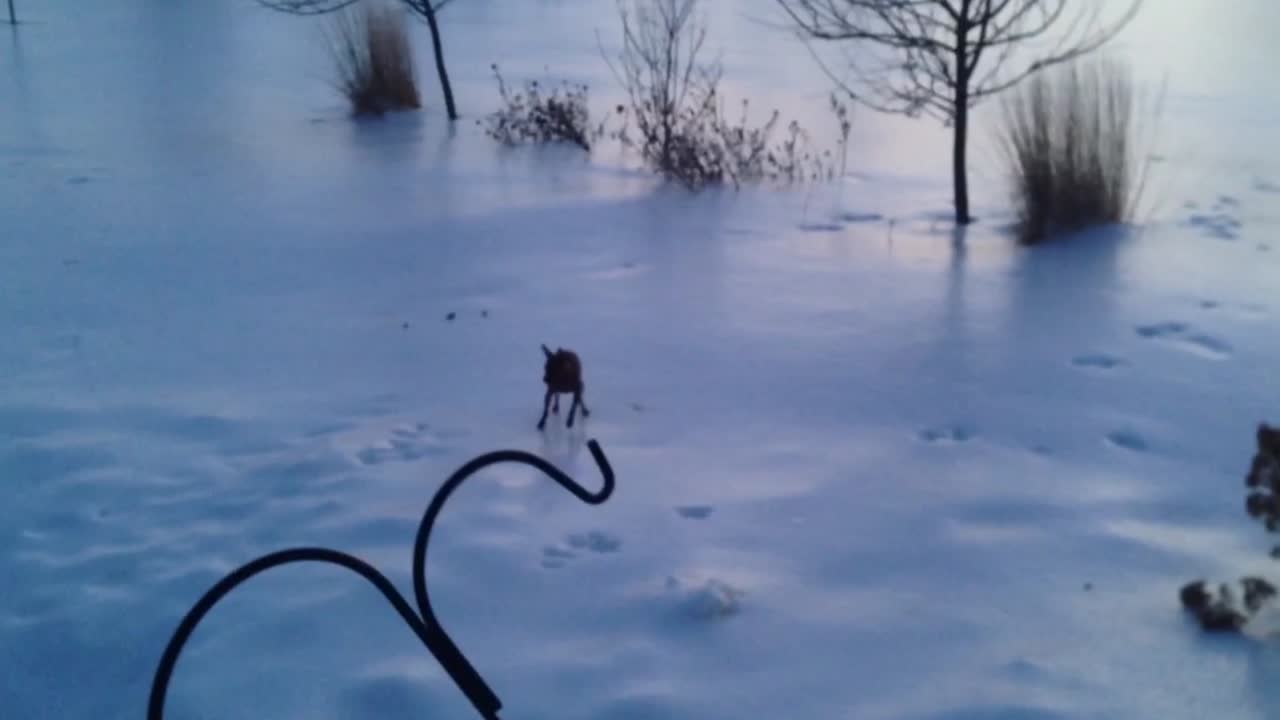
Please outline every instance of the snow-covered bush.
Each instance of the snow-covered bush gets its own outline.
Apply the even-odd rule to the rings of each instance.
[[[1132,219],[1143,188],[1143,166],[1137,153],[1137,104],[1130,72],[1115,61],[1077,61],[1034,75],[1005,95],[999,138],[1011,180],[1020,240],[1031,245],[1058,234],[1097,225],[1126,222]]]
[[[416,82],[412,49],[403,11],[380,2],[362,3],[360,10],[339,12],[332,21],[329,30],[330,49],[333,59],[337,87],[349,102],[354,114],[379,114],[392,110],[420,108],[420,98]]]
[[[489,136],[504,144],[568,142],[590,152],[594,140],[604,133],[602,126],[593,130],[590,126],[587,85],[563,82],[560,87],[546,89],[535,80],[526,81],[523,91],[510,91],[496,64],[491,66],[498,84],[502,107],[482,120]]]

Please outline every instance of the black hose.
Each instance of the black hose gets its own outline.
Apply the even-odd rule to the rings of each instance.
[[[236,569],[213,586],[186,614],[168,642],[155,673],[148,703],[148,720],[163,720],[164,705],[170,679],[180,653],[196,627],[213,606],[235,588],[252,577],[272,568],[296,562],[326,562],[349,569],[363,577],[376,587],[447,672],[484,719],[496,720],[503,704],[453,642],[435,617],[427,592],[425,574],[426,553],[431,530],[446,500],[465,479],[484,467],[501,462],[515,462],[534,466],[586,504],[596,505],[605,502],[614,490],[614,472],[598,443],[590,439],[588,447],[603,477],[603,487],[596,493],[591,492],[542,458],[524,451],[506,450],[491,452],[471,460],[452,474],[435,494],[422,519],[415,540],[413,559],[413,583],[418,612],[414,610],[386,577],[366,562],[348,554],[325,548],[294,548],[265,555]]]

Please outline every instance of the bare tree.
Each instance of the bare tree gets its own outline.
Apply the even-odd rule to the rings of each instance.
[[[953,185],[956,222],[962,225],[970,222],[966,161],[969,109],[988,96],[999,93],[1040,70],[1094,51],[1113,38],[1136,14],[1143,0],[1131,0],[1118,20],[1103,24],[1099,0],[1075,0],[1076,12],[1068,12],[1069,0],[777,0],[803,35],[818,41],[864,41],[887,54],[870,69],[846,53],[854,84],[824,69],[853,99],[876,110],[913,116],[929,113],[953,128]],[[1050,46],[1037,52],[1033,45],[1062,22],[1066,23]],[[1024,62],[1015,63],[1013,55],[1021,48],[1029,54]]]
[[[681,132],[686,116],[705,118],[714,114],[717,88],[723,71],[719,63],[700,63],[699,59],[707,34],[706,22],[697,14],[698,0],[632,0],[629,6],[620,0],[619,7],[623,31],[623,48],[616,67],[606,56],[605,60],[626,89],[639,136],[638,141],[643,156],[651,159],[657,167],[667,170],[686,164],[701,166],[697,153],[690,150],[691,143],[681,143]]]
[[[16,18],[16,14],[14,4],[14,0],[8,0],[8,7],[9,21],[12,26],[17,24]]]
[[[453,0],[398,0],[428,23],[432,38],[435,63],[443,92],[448,116],[451,121],[459,119],[444,59],[441,36],[437,14]],[[256,0],[260,4],[271,9],[295,15],[318,15],[336,12],[354,4],[360,0]]]
[[[628,95],[627,104],[618,108],[624,126],[614,135],[627,147],[637,150],[643,162],[668,180],[675,180],[692,190],[721,185],[773,181],[797,183],[831,178],[831,154],[810,149],[808,134],[794,121],[788,124],[781,140],[770,140],[781,119],[776,109],[759,125],[749,119],[750,102],[742,99],[736,119],[725,112],[719,87],[723,72],[720,62],[702,57],[708,26],[700,10],[701,0],[619,0],[623,44],[614,59],[602,49],[603,56]]]

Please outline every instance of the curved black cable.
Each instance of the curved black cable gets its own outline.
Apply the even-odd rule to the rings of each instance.
[[[513,450],[496,451],[475,458],[457,470],[438,490],[424,514],[414,543],[413,576],[413,587],[420,615],[433,638],[438,639],[437,658],[482,716],[489,717],[485,710],[495,713],[501,706],[501,702],[445,632],[436,618],[427,593],[425,576],[428,542],[436,519],[448,498],[461,483],[475,472],[489,465],[508,461],[528,464],[538,469],[586,504],[595,505],[603,503],[612,494],[614,487],[613,471],[597,442],[591,439],[588,446],[603,476],[603,484],[600,492],[592,493],[557,468],[538,456],[523,451]]]
[[[422,622],[408,603],[385,576],[364,561],[345,553],[325,548],[294,548],[265,555],[242,566],[226,576],[207,591],[185,616],[172,636],[162,656],[153,681],[148,706],[148,719],[159,720],[163,717],[164,702],[172,672],[181,651],[198,624],[216,604],[236,587],[253,577],[271,568],[298,562],[326,562],[350,569],[371,582],[381,592],[420,639],[430,647],[429,636]]]
[[[208,590],[186,614],[169,640],[155,673],[148,703],[148,720],[162,720],[169,682],[181,651],[199,623],[220,600],[242,583],[271,568],[298,562],[326,562],[352,570],[375,586],[432,654],[486,720],[495,720],[502,703],[445,632],[433,613],[426,588],[425,575],[426,548],[433,525],[448,496],[468,477],[488,465],[510,461],[534,466],[585,503],[597,505],[608,499],[614,488],[614,473],[598,443],[590,439],[588,446],[603,476],[602,490],[592,493],[550,463],[528,452],[512,450],[495,451],[475,458],[454,472],[435,494],[421,521],[415,541],[413,577],[414,591],[419,608],[417,614],[388,579],[366,562],[348,554],[325,548],[293,548],[262,556],[233,571]]]

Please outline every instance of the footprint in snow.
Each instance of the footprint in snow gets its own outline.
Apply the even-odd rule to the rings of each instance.
[[[972,439],[975,434],[971,429],[957,425],[957,426],[937,428],[926,428],[918,433],[919,438],[924,442],[933,443],[963,443]]]
[[[858,224],[879,222],[885,218],[880,213],[861,212],[847,212],[840,215],[839,218],[842,222],[853,224]]]
[[[1122,360],[1114,356],[1099,353],[1101,354],[1085,354],[1076,356],[1071,360],[1071,364],[1076,367],[1090,369],[1108,370],[1116,368],[1123,364]]]
[[[622,544],[620,539],[600,531],[591,531],[586,533],[570,534],[565,540],[563,544],[545,546],[542,551],[541,567],[548,569],[559,569],[565,567],[567,563],[578,558],[580,552],[589,552],[599,554],[610,554],[618,551]]]
[[[1203,234],[1209,237],[1231,240],[1236,238],[1243,225],[1234,213],[1239,207],[1238,201],[1225,195],[1207,211],[1201,211],[1193,204],[1185,208],[1194,211],[1182,222],[1185,226],[1197,229]]]
[[[356,455],[360,462],[366,465],[376,466],[388,462],[408,462],[439,454],[444,451],[444,445],[440,437],[431,431],[427,423],[420,422],[413,425],[395,428],[385,440],[359,450]]]
[[[677,514],[686,519],[701,520],[707,519],[712,513],[714,508],[709,505],[691,505],[687,506],[681,506],[674,508]]]
[[[625,261],[618,265],[595,272],[594,276],[601,279],[616,279],[623,278],[644,272],[645,266],[638,264],[634,261]]]
[[[1136,333],[1145,338],[1164,338],[1180,334],[1186,332],[1189,328],[1188,323],[1170,321],[1144,325],[1140,325],[1135,328]]]
[[[569,535],[566,540],[570,547],[599,554],[615,553],[621,549],[622,541],[615,536],[601,531],[591,531],[586,533],[578,533]]]
[[[1259,192],[1276,194],[1280,194],[1280,184],[1267,180],[1259,178],[1254,182],[1254,189]]]
[[[83,185],[91,182],[91,178],[87,176],[79,175],[78,176],[74,176],[67,179],[67,184],[72,185]]]
[[[1225,359],[1231,355],[1233,348],[1226,342],[1209,334],[1199,333],[1186,337],[1184,343],[1188,349],[1211,359]]]
[[[838,232],[843,229],[843,225],[836,223],[831,223],[815,222],[813,223],[801,223],[798,227],[801,231],[809,233],[825,233]]]
[[[557,546],[544,546],[542,553],[543,557],[541,563],[542,567],[549,569],[559,569],[564,567],[566,562],[576,558],[577,554],[570,550]]]
[[[745,591],[719,579],[711,578],[701,581],[683,581],[675,577],[668,577],[665,582],[665,588],[668,594],[674,598],[676,609],[680,614],[696,620],[711,621],[727,619],[741,612],[741,599],[746,595]]]
[[[1143,338],[1173,341],[1181,348],[1210,359],[1224,359],[1231,356],[1233,349],[1229,343],[1208,333],[1194,332],[1188,323],[1171,321],[1137,326],[1134,331]]]
[[[1135,432],[1126,430],[1110,432],[1106,437],[1107,442],[1116,447],[1130,451],[1139,453],[1147,451],[1148,445],[1145,439],[1139,434]]]
[[[1238,211],[1240,204],[1239,199],[1230,195],[1219,195],[1207,212],[1199,211],[1196,202],[1185,203],[1184,208],[1197,211],[1189,215],[1184,222],[1186,226],[1198,229],[1206,236],[1219,239],[1230,240],[1236,239],[1243,225],[1234,213]]]

